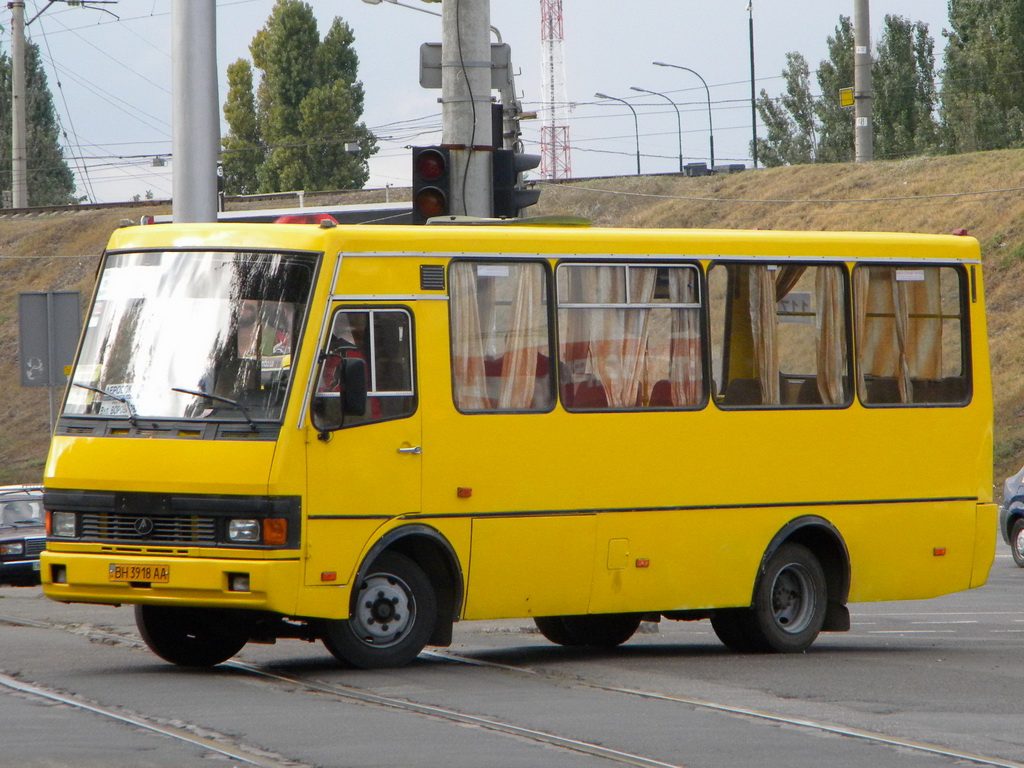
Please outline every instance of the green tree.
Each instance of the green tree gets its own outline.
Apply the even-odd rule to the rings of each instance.
[[[947,34],[940,113],[942,118],[943,140],[951,153],[1024,146],[1024,79],[1019,75],[1024,69],[1024,0],[949,0],[950,30]]]
[[[935,150],[938,145],[938,126],[934,116],[936,101],[934,69],[934,41],[923,22],[912,23],[909,19],[894,15],[886,15],[884,30],[873,66],[874,99],[873,106],[875,146],[875,156],[881,158],[897,158]]]
[[[26,138],[28,205],[33,206],[65,205],[76,203],[74,176],[65,159],[60,142],[60,132],[46,75],[42,66],[38,46],[30,41],[25,45],[26,91]],[[0,110],[0,190],[10,190],[12,185],[11,158],[11,136],[12,118],[10,110],[5,107]],[[11,60],[4,54],[0,54],[0,104],[11,105]]]
[[[374,136],[360,120],[364,99],[363,85],[357,79],[358,58],[354,48],[354,37],[349,26],[336,17],[322,42],[310,4],[299,0],[277,0],[265,26],[257,32],[250,46],[253,66],[261,72],[260,81],[253,98],[253,70],[247,61],[240,60],[229,67],[229,94],[224,109],[230,132],[224,143],[225,190],[232,193],[251,191],[269,192],[298,189],[362,188],[368,177],[367,159],[377,151]]]
[[[259,169],[265,160],[266,151],[261,138],[253,93],[253,76],[251,64],[247,60],[241,59],[228,66],[228,95],[224,107],[225,117],[231,129],[231,133],[223,139],[223,168],[225,189],[237,194],[253,194],[259,190]]]
[[[854,158],[854,132],[852,109],[840,105],[840,90],[854,86],[854,31],[850,17],[841,15],[834,36],[827,37],[828,59],[820,62],[817,78],[822,95],[816,105],[815,110],[820,122],[818,149],[818,161],[823,162],[851,162]]]
[[[758,154],[766,167],[801,164],[815,162],[818,126],[814,110],[814,100],[811,94],[809,68],[805,58],[799,53],[791,52],[786,54],[787,66],[782,74],[786,82],[786,94],[777,99],[770,98],[764,89],[756,106],[767,133],[767,139],[758,138]]]

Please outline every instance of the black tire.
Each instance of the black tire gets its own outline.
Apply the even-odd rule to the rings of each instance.
[[[565,646],[576,646],[580,645],[566,627],[563,618],[565,617],[557,616],[550,617],[536,617],[534,621],[538,629],[547,640],[555,644]]]
[[[1014,561],[1018,567],[1024,568],[1024,518],[1018,518],[1013,524],[1009,538],[1011,551]]]
[[[712,626],[721,641],[732,650],[742,652],[796,653],[806,650],[816,639],[823,625],[827,600],[826,581],[823,570],[816,557],[803,545],[792,543],[785,543],[779,547],[769,560],[755,588],[753,604],[750,609],[734,609],[719,611],[712,619]]]
[[[534,618],[538,628],[550,642],[575,648],[584,646],[610,648],[620,645],[630,639],[640,625],[641,617],[637,614],[599,614],[590,615]]]
[[[414,561],[398,553],[385,552],[375,560],[353,593],[349,620],[327,621],[322,640],[327,649],[344,664],[363,669],[387,668],[403,666],[415,659],[431,637],[437,621],[437,602],[435,590],[426,574]]]
[[[142,638],[150,649],[159,657],[173,664],[190,667],[207,667],[217,665],[236,655],[248,641],[252,622],[246,612],[218,609],[184,608],[150,605],[136,605],[135,610],[136,623]]]

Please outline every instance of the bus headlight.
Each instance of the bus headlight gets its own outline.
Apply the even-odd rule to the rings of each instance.
[[[233,519],[229,521],[227,534],[229,542],[248,543],[260,543],[260,524],[258,520],[254,519]]]
[[[0,544],[0,555],[20,555],[24,554],[24,543],[20,541],[8,542]]]
[[[75,513],[54,511],[50,513],[50,536],[57,537],[73,538],[75,535]]]

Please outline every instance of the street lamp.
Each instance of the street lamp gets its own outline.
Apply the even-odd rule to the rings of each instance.
[[[688,67],[656,61],[652,63],[657,66],[669,67],[684,70],[690,72],[698,77],[704,86],[707,96],[707,101],[709,125],[709,137],[710,153],[711,171],[714,172],[715,161],[714,156],[714,142],[710,91],[704,78],[696,71]]]
[[[635,108],[627,101],[617,97],[613,97],[599,92],[595,94],[596,98],[606,99],[618,101],[624,104],[630,109],[633,114],[635,126],[636,144],[636,153],[637,175],[641,175],[641,161],[639,139],[639,131],[637,114]]]
[[[681,174],[684,170],[682,147],[682,139],[681,118],[679,108],[672,99],[665,94],[658,92],[634,86],[630,88],[632,90],[650,94],[660,96],[668,101],[676,111],[677,117],[678,147],[679,157],[679,171]]]

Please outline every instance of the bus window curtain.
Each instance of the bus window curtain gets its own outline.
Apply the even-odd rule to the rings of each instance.
[[[823,405],[839,405],[845,401],[844,380],[846,353],[843,283],[840,267],[824,266],[815,269],[815,293],[817,300],[816,322],[817,344],[817,386]]]
[[[477,289],[476,264],[460,262],[452,265],[450,269],[453,355],[454,396],[456,407],[462,410],[489,410],[491,406],[487,393],[487,382],[484,361],[484,351],[480,317],[481,311]]]
[[[671,310],[671,336],[669,366],[671,401],[672,406],[694,406],[699,404],[703,396],[700,314],[696,309],[675,308]],[[697,270],[675,268],[669,271],[669,283],[670,301],[674,303],[697,303]]]
[[[776,282],[777,270],[764,266],[750,266],[749,297],[754,364],[755,372],[761,389],[761,405],[777,405],[781,402],[779,378],[779,366],[777,346],[777,311]]]
[[[864,402],[869,400],[865,382],[869,376],[895,379],[901,403],[913,402],[912,379],[936,379],[942,377],[942,334],[940,269],[935,267],[908,269],[888,267],[858,267],[854,273],[856,325],[858,344],[858,392]]]
[[[586,313],[590,319],[590,339],[591,355],[597,376],[603,384],[610,408],[635,407],[642,383],[650,310],[645,308],[629,309],[624,304],[622,309],[597,309]],[[597,282],[596,296],[599,303],[622,303],[626,294],[624,287],[627,271],[620,268],[599,268],[588,271]],[[656,268],[633,268],[628,271],[630,283],[629,297],[632,303],[649,303],[653,298],[657,272]]]
[[[502,410],[521,410],[530,408],[533,402],[537,379],[538,356],[547,349],[547,317],[543,304],[543,290],[544,270],[536,264],[519,264],[510,267],[516,285],[511,314],[511,322],[505,340],[504,362],[501,374],[502,378],[498,406]]]

